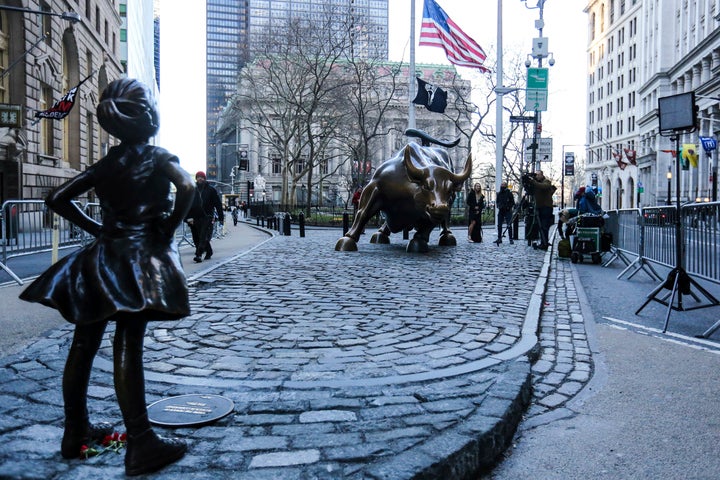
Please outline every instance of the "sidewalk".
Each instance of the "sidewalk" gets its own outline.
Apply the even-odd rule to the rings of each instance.
[[[567,262],[554,261],[541,327],[542,354],[533,368],[535,392],[533,402],[505,458],[488,477],[494,480],[536,478],[546,480],[591,479],[717,479],[720,468],[717,446],[720,442],[720,415],[717,401],[720,395],[720,331],[707,340],[693,338],[720,318],[720,307],[689,311],[672,311],[667,334],[661,332],[667,308],[654,303],[638,315],[633,314],[658,282],[642,274],[630,280],[616,278],[625,265],[619,264],[604,268],[594,265],[571,265]],[[588,349],[568,351],[555,342],[566,335],[582,336],[584,325],[588,340]],[[589,358],[590,373],[559,376],[567,359]],[[570,314],[570,330],[560,321],[553,327],[553,305],[557,307],[557,319]],[[714,295],[718,295],[718,285],[706,285]],[[557,296],[550,295],[553,286],[557,287]]]

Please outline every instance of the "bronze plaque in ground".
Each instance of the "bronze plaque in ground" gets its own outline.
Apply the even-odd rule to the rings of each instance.
[[[234,410],[234,404],[230,399],[217,395],[190,394],[171,397],[155,402],[148,406],[148,413],[150,421],[155,424],[168,427],[196,426],[207,424],[229,415]]]

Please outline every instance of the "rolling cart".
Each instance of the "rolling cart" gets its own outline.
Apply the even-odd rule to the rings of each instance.
[[[612,241],[608,234],[605,234],[603,230],[604,224],[603,216],[586,214],[577,217],[574,235],[574,241],[572,246],[571,259],[572,263],[582,263],[585,255],[589,255],[593,264],[597,264],[601,263],[603,253],[610,251],[610,246]]]

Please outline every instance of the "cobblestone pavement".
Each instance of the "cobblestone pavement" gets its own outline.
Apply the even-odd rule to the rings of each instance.
[[[146,338],[146,381],[149,403],[171,396],[194,393],[223,395],[235,402],[232,414],[208,426],[175,429],[172,433],[188,441],[187,457],[156,474],[155,478],[334,479],[472,478],[475,469],[489,466],[508,445],[523,413],[529,420],[558,408],[580,391],[592,374],[592,358],[568,262],[558,261],[553,253],[533,250],[523,243],[495,245],[490,237],[478,245],[459,241],[456,248],[431,247],[429,254],[407,254],[398,234],[391,238],[392,245],[370,245],[368,235],[361,238],[358,252],[334,252],[339,230],[308,229],[306,238],[278,236],[200,276],[191,285],[192,315],[182,321],[153,323]],[[72,330],[71,325],[56,330],[17,354],[0,360],[0,478],[123,478],[122,455],[103,455],[86,460],[64,461],[58,453],[63,424],[60,378]],[[111,330],[97,358],[89,392],[92,418],[113,422],[123,430],[112,384]]]

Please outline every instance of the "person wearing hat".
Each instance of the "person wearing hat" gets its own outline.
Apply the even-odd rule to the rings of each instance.
[[[198,263],[202,262],[204,253],[206,261],[212,257],[213,251],[211,244],[211,240],[213,232],[213,226],[216,214],[221,227],[224,223],[224,213],[221,199],[216,189],[207,183],[205,171],[198,171],[195,176],[196,182],[196,189],[195,198],[192,206],[187,216],[186,221],[190,227],[195,248],[195,255],[193,260]]]
[[[109,323],[113,321],[113,369],[115,392],[127,433],[125,472],[130,476],[155,471],[181,458],[188,449],[184,441],[157,436],[149,422],[145,392],[143,358],[143,341],[148,322],[156,320],[169,321],[178,320],[190,314],[188,289],[175,238],[175,231],[182,222],[194,198],[194,185],[190,176],[180,167],[178,157],[147,142],[158,131],[157,105],[149,88],[136,80],[125,78],[109,83],[102,94],[96,111],[100,127],[121,141],[101,159],[73,178],[51,191],[46,199],[47,206],[94,237],[93,241],[53,264],[19,295],[22,300],[39,303],[57,309],[64,318],[75,326],[62,379],[62,394],[65,414],[61,453],[64,459],[80,458],[82,446],[101,441],[114,430],[111,424],[89,422],[88,389],[93,362]],[[87,216],[74,200],[94,188],[103,213],[101,223]],[[172,184],[176,188],[175,202],[170,197]]]

